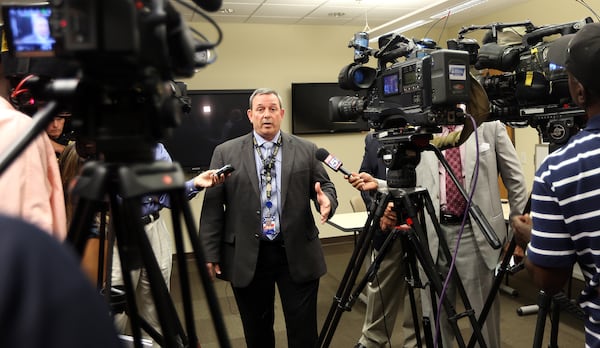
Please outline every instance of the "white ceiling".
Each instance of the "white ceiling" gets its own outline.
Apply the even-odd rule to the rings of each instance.
[[[433,25],[436,20],[429,17],[440,12],[446,12],[450,8],[468,2],[468,0],[296,0],[223,0],[220,11],[208,14],[218,23],[255,23],[307,25],[346,25],[361,29],[367,27],[375,31],[382,25],[381,31],[390,31],[421,19],[432,20],[427,25]],[[506,8],[511,5],[529,0],[488,0],[480,4],[455,14],[451,13],[446,25],[457,25],[486,24],[488,23],[468,23],[469,18],[477,17],[501,8]],[[171,1],[188,22],[203,21],[200,16],[185,8]],[[181,0],[188,3],[193,4],[192,0]]]
[[[423,26],[444,25],[429,17],[437,13],[445,12],[452,7],[477,0],[223,0],[220,11],[206,13],[218,23],[252,23],[290,25],[336,25],[351,26],[356,30],[370,29],[370,33],[379,35],[402,27],[418,20],[428,20]],[[446,26],[481,24],[488,23],[471,23],[470,19],[493,12],[499,9],[504,9],[518,3],[523,3],[530,0],[478,0],[484,2],[457,13],[451,13],[446,22]],[[173,4],[187,22],[205,21],[202,17],[185,7],[180,5],[174,0],[167,0]],[[41,0],[0,0],[0,4],[5,3],[35,3]],[[193,0],[177,0],[195,6]],[[196,0],[196,2],[214,2],[219,0]],[[224,13],[227,9],[231,13]]]

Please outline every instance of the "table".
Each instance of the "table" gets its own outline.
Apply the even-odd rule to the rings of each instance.
[[[369,214],[365,211],[363,212],[358,212],[348,213],[336,214],[331,218],[327,222],[340,230],[346,232],[360,232],[363,228]]]
[[[361,212],[347,213],[336,214],[326,222],[342,231],[347,232],[352,232],[354,235],[354,242],[355,248],[357,241],[357,233],[361,232],[368,217],[368,213],[365,211]],[[362,291],[359,295],[359,300],[366,304],[367,302],[366,295]]]

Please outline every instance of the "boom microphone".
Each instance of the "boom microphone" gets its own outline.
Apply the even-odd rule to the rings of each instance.
[[[324,148],[319,148],[316,152],[316,158],[324,163],[328,166],[335,171],[340,171],[347,176],[351,176],[351,173],[349,171],[342,167],[343,163],[338,159],[332,155]]]

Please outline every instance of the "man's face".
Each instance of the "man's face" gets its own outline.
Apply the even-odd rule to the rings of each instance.
[[[45,18],[41,17],[35,17],[33,20],[33,32],[38,36],[42,38],[48,38],[50,35],[50,30],[48,21]]]
[[[48,135],[51,139],[56,139],[62,134],[65,122],[65,118],[63,117],[58,117],[58,116],[53,118],[53,119],[48,126],[47,125],[46,131]]]
[[[267,140],[272,140],[280,129],[282,120],[284,116],[284,111],[279,104],[279,100],[275,94],[263,94],[261,95],[256,95],[253,100],[252,105],[252,109],[247,110],[248,117],[253,126],[253,128],[259,135]]]

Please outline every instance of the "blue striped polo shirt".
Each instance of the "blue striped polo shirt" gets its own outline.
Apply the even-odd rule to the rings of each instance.
[[[531,262],[542,267],[557,268],[568,268],[578,261],[586,282],[586,286],[579,299],[580,306],[589,314],[586,323],[586,347],[600,347],[600,300],[597,289],[600,273],[600,115],[589,119],[586,127],[570,139],[568,143],[548,156],[537,171],[533,183],[531,214],[533,225],[531,240],[528,250],[528,257]]]

